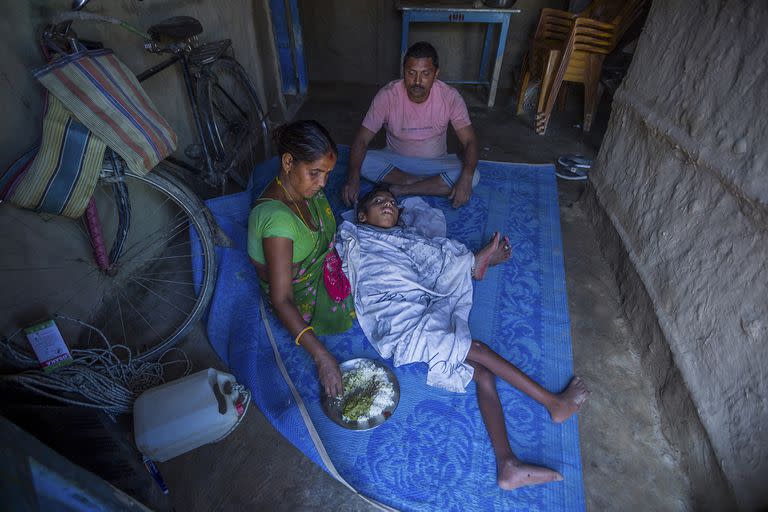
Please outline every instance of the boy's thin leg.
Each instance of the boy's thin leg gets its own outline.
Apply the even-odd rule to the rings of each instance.
[[[589,390],[579,376],[572,379],[566,389],[558,394],[553,394],[542,387],[514,365],[502,357],[483,343],[473,339],[467,358],[468,361],[479,363],[497,376],[501,378],[542,405],[548,410],[553,421],[557,423],[563,422],[577,412],[588,396]]]
[[[483,366],[475,362],[469,362],[474,368],[474,379],[476,384],[478,403],[483,420],[494,450],[497,466],[497,484],[504,489],[509,490],[524,486],[562,480],[562,475],[556,471],[546,468],[522,463],[513,453],[509,444],[503,412],[496,387],[496,376]]]

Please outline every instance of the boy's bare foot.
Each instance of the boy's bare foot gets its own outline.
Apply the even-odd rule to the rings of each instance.
[[[475,268],[473,276],[476,280],[482,280],[490,266],[493,266],[508,260],[511,255],[511,248],[507,235],[502,239],[500,234],[496,232],[489,243],[475,254]]]
[[[579,377],[574,377],[570,382],[566,389],[556,396],[557,400],[555,404],[548,408],[552,421],[556,423],[562,423],[575,414],[586,400],[590,392],[583,380]]]
[[[499,487],[505,490],[512,490],[520,487],[545,483],[555,481],[560,481],[564,478],[559,472],[543,467],[525,464],[513,457],[513,458],[497,462],[497,480]]]

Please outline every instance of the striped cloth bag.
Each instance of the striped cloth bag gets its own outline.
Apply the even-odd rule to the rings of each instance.
[[[76,218],[82,215],[95,188],[104,157],[106,144],[72,116],[55,97],[49,97],[43,115],[43,131],[40,145],[32,148],[16,161],[0,179],[0,196],[18,206],[48,213]]]
[[[33,148],[15,162],[0,180],[0,197],[22,207],[72,217],[81,216],[94,190],[107,146],[120,155],[133,172],[144,175],[176,149],[176,134],[160,114],[131,71],[107,49],[92,51],[83,51],[60,58],[33,74],[48,89],[48,99],[43,119],[43,135],[39,148]]]
[[[139,174],[146,174],[176,149],[176,134],[158,111],[131,71],[108,49],[76,53],[57,60],[33,74],[51,94],[61,100],[69,111],[124,159],[129,169]]]

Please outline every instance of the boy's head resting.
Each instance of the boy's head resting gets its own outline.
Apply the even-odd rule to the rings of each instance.
[[[390,228],[396,225],[399,219],[400,214],[395,196],[390,191],[388,186],[384,185],[378,185],[360,199],[357,206],[357,219],[360,224],[365,224],[383,228]]]

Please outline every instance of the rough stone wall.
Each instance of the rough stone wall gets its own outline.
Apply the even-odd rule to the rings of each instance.
[[[727,500],[730,490],[743,510],[754,510],[768,505],[765,477],[768,472],[768,349],[768,181],[765,174],[768,161],[768,67],[768,38],[764,37],[768,13],[765,3],[733,0],[655,0],[630,71],[615,98],[609,127],[591,177],[594,201],[608,215],[594,215],[608,254],[618,272],[631,322],[648,344],[640,348],[649,369],[658,379],[660,400],[667,416],[667,433],[688,457],[698,503],[705,509],[718,509],[709,498]],[[725,476],[729,490],[717,485],[718,473]],[[617,235],[622,247],[612,241]]]
[[[299,4],[310,80],[323,82],[336,81],[382,85],[399,76],[402,15],[396,7],[396,0],[300,0]],[[472,80],[477,78],[486,25],[472,24],[411,23],[408,42],[427,40],[437,47],[441,61],[441,78],[455,80]],[[501,70],[499,88],[513,87],[531,36],[535,30],[541,8],[548,7],[564,9],[569,6],[565,0],[518,0],[513,7],[521,9],[521,13],[512,15]],[[449,1],[438,3],[471,6],[472,0]],[[491,48],[492,58],[496,53],[497,31]],[[496,104],[505,105],[504,98],[498,96]]]
[[[225,5],[215,0],[198,0],[182,2],[175,0],[153,0],[148,2],[91,0],[85,11],[116,17],[144,29],[168,17],[185,15],[197,17],[205,30],[200,36],[201,42],[228,38],[232,39],[236,58],[244,65],[259,92],[262,102],[270,108],[273,120],[278,121],[286,114],[280,87],[280,79],[267,0],[228,0]],[[5,50],[3,63],[0,69],[0,100],[3,106],[4,119],[0,125],[0,172],[4,169],[38,138],[43,89],[32,76],[32,70],[44,64],[36,39],[41,25],[58,12],[67,10],[72,2],[59,0],[36,0],[28,2],[7,2],[0,18],[0,46]],[[179,135],[179,149],[176,155],[184,159],[183,148],[197,140],[179,66],[174,66],[147,80],[143,85],[159,109]],[[114,26],[88,22],[78,22],[73,26],[80,37],[101,41],[133,70],[138,73],[168,57],[153,55],[144,51],[139,37]]]

